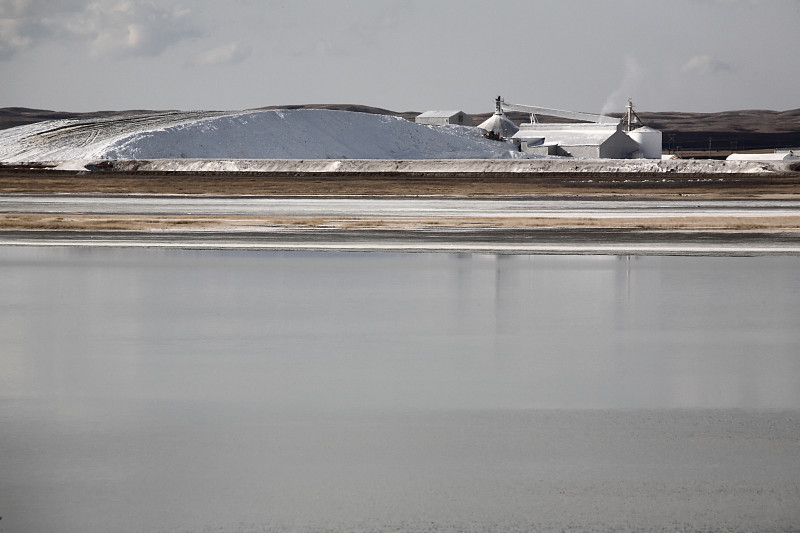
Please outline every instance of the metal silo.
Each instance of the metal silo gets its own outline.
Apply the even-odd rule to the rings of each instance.
[[[642,157],[650,159],[660,159],[662,155],[662,132],[646,126],[627,132],[628,136],[639,144]]]

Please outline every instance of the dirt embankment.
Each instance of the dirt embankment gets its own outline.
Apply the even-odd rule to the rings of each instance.
[[[99,215],[0,214],[0,230],[104,231],[193,231],[197,230],[216,231],[261,231],[273,229],[324,229],[328,231],[371,230],[420,231],[442,229],[507,230],[546,229],[550,228],[688,231],[779,232],[800,233],[800,217],[687,217],[626,218],[512,217],[362,217],[342,218],[320,217],[270,217],[156,216],[151,217]]]
[[[38,168],[0,167],[0,193],[55,193],[232,195],[294,196],[453,196],[500,197],[538,195],[615,195],[627,197],[665,197],[686,196],[740,198],[772,196],[790,197],[800,195],[800,172],[767,173],[763,174],[751,173],[577,172],[453,173],[421,172],[394,173],[320,172],[296,173],[276,172],[185,172],[127,171],[62,171]]]

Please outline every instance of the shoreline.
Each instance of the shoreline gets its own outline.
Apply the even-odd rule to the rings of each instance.
[[[339,230],[321,229],[262,231],[161,230],[157,231],[93,230],[0,230],[0,246],[93,247],[233,250],[345,252],[463,253],[515,255],[716,256],[800,256],[800,232],[788,233],[779,232],[669,231],[643,230],[546,228],[535,230],[507,230],[491,228],[482,230],[363,230]]]
[[[492,253],[650,255],[800,255],[800,209],[794,207],[800,196],[800,172],[789,170],[789,165],[759,164],[756,172],[752,162],[737,162],[738,172],[696,173],[693,161],[651,161],[661,169],[682,165],[684,172],[604,171],[563,172],[531,170],[531,163],[553,166],[551,160],[506,160],[482,162],[497,172],[455,172],[475,161],[259,161],[260,171],[253,169],[254,161],[234,161],[238,168],[250,166],[250,170],[187,170],[208,165],[226,166],[230,161],[118,161],[99,170],[55,170],[51,167],[0,164],[0,245],[81,246],[145,246],[222,249],[425,251]],[[348,200],[349,206],[332,214],[328,211],[260,211],[259,199],[282,205],[285,200]],[[522,204],[515,213],[489,212],[489,206],[475,207],[470,202],[514,199]],[[133,203],[124,211],[92,211],[93,202],[105,198]],[[180,212],[135,211],[153,200],[184,205]],[[403,211],[414,202],[435,204],[439,200],[455,204],[441,211]],[[733,201],[744,204],[743,212],[719,211],[713,203]],[[399,211],[384,212],[377,205],[390,199],[400,203]],[[27,195],[41,203],[25,209],[14,207]],[[679,215],[658,214],[664,203],[680,207]],[[222,212],[210,203],[215,199],[232,207],[232,212]],[[715,162],[712,168],[734,168],[726,162]],[[287,164],[301,170],[284,176]],[[374,171],[395,164],[396,172]],[[181,162],[183,170],[163,170]],[[234,211],[249,202],[251,211]],[[596,168],[598,161],[588,161],[585,168]],[[515,173],[496,170],[515,167]],[[81,206],[81,198],[93,201]]]

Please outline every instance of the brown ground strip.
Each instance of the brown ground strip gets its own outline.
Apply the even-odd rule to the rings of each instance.
[[[268,231],[283,228],[370,229],[400,229],[409,230],[431,228],[443,229],[484,228],[615,228],[681,230],[693,231],[706,230],[715,230],[800,232],[800,216],[752,217],[710,217],[698,216],[676,217],[612,218],[512,217],[356,217],[352,218],[306,217],[257,217],[167,216],[150,217],[134,216],[63,215],[41,214],[0,214],[0,230],[75,230],[98,231],[106,230],[129,231],[227,231],[240,229]]]
[[[773,197],[800,197],[800,173],[777,175],[725,174],[686,174],[674,175],[639,173],[540,173],[533,175],[442,176],[430,175],[300,175],[296,176],[254,175],[229,173],[216,175],[182,173],[84,172],[41,170],[19,170],[1,169],[0,174],[0,193],[46,194],[51,193],[234,195],[287,196],[471,196],[479,197],[543,195],[600,195],[652,197],[681,197],[686,196],[732,198]]]

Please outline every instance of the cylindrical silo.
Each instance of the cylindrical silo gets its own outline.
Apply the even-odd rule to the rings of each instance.
[[[646,126],[629,131],[628,135],[640,145],[639,150],[642,154],[644,158],[653,159],[660,159],[662,155],[662,132]]]

